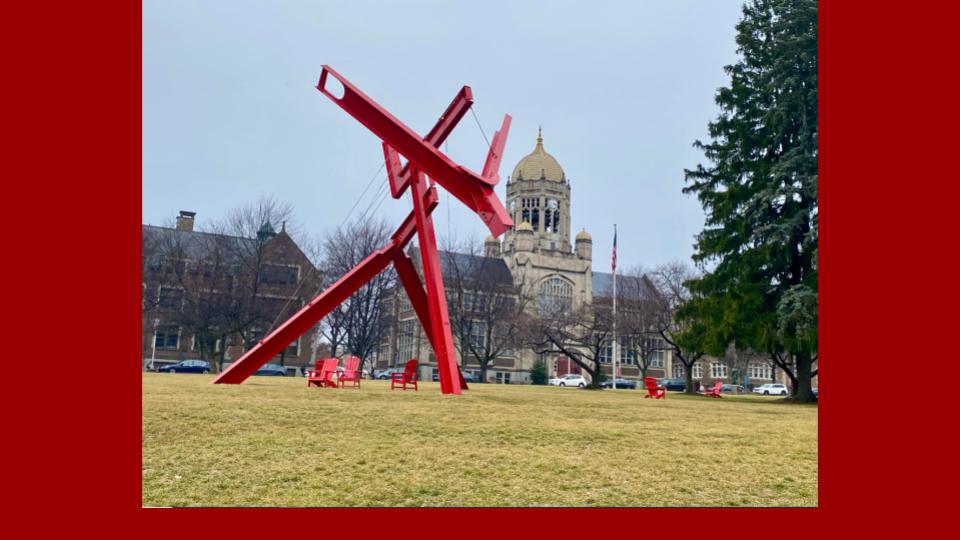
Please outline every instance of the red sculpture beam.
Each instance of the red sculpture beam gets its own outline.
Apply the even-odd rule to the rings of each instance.
[[[462,202],[477,213],[494,236],[499,236],[514,224],[492,189],[499,178],[485,178],[454,162],[418,135],[328,66],[324,65],[317,88],[382,140],[408,159]],[[342,84],[344,91],[343,96],[338,98],[325,87],[329,76],[333,76]],[[508,126],[510,120],[504,120]]]
[[[473,101],[471,89],[465,85],[423,139],[328,66],[324,65],[317,88],[383,140],[383,149],[391,195],[398,198],[411,187],[414,209],[397,230],[387,245],[372,254],[247,352],[215,379],[213,383],[240,383],[310,328],[392,262],[437,357],[442,392],[457,394],[467,387],[456,361],[436,239],[431,214],[438,200],[433,181],[441,185],[478,214],[493,234],[498,236],[513,224],[492,188],[499,180],[498,171],[511,120],[506,114],[501,129],[496,131],[480,176],[454,162],[439,151],[439,147],[466,113]],[[415,233],[418,237],[425,283],[423,287],[412,263],[403,250]],[[343,97],[334,96],[325,86],[330,75],[343,84]],[[401,167],[400,155],[409,160]]]

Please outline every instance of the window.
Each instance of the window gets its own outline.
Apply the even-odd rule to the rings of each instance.
[[[417,321],[413,319],[401,321],[399,324],[398,335],[397,356],[396,361],[398,365],[416,356],[415,347],[415,333]]]
[[[748,374],[750,379],[765,379],[769,380],[772,379],[772,370],[770,364],[751,364],[748,369]]]
[[[264,284],[273,285],[291,285],[296,284],[299,278],[299,266],[270,264],[264,264],[260,271],[260,282]]]
[[[182,306],[183,291],[172,287],[161,286],[159,291],[158,306],[164,308],[173,308],[178,309]]]
[[[155,336],[155,347],[158,349],[170,349],[175,350],[179,348],[179,327],[162,327],[157,329]]]
[[[716,379],[723,378],[727,378],[727,365],[719,362],[712,362],[711,365],[711,378]]]
[[[703,371],[701,363],[697,362],[692,367],[692,378],[697,380],[702,379]]]
[[[511,384],[511,373],[507,372],[503,372],[497,371],[496,374],[496,382],[499,384]]]
[[[612,340],[606,340],[601,348],[600,353],[598,360],[599,364],[610,364],[612,360],[613,355],[613,351]]]
[[[413,311],[412,305],[408,296],[405,290],[398,294],[399,302],[399,314],[407,314]],[[450,298],[448,294],[448,304],[450,304]]]
[[[557,313],[570,310],[572,306],[573,287],[569,282],[559,277],[552,277],[542,282],[539,291],[539,306],[541,314],[550,313]]]
[[[673,363],[672,376],[676,378],[683,378],[685,375],[685,371],[683,365],[678,363]]]
[[[293,342],[284,350],[285,356],[298,356],[299,354],[300,338],[299,338]],[[219,345],[219,340],[218,343]]]
[[[485,334],[486,326],[484,321],[478,320],[469,320],[465,322],[464,337],[469,345],[471,347],[476,350],[482,350],[485,344]]]
[[[661,350],[656,350],[648,352],[648,359],[647,364],[648,368],[663,369],[665,366],[665,352]]]
[[[190,351],[199,351],[200,347],[200,341],[195,334],[191,338]],[[221,349],[221,339],[217,338],[214,343],[213,352],[218,353]]]
[[[635,364],[636,354],[636,350],[632,348],[629,338],[623,337],[619,339],[618,354],[619,359],[618,362],[621,366],[625,364],[630,365]],[[610,364],[613,357],[613,351],[612,340],[607,339],[600,351],[600,356],[598,360],[600,364]]]

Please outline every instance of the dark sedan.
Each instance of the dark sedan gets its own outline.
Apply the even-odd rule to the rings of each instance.
[[[286,376],[286,370],[284,367],[277,364],[266,364],[252,374],[254,375],[279,376]]]
[[[735,393],[739,394],[744,392],[744,388],[742,385],[726,384],[722,384],[720,391],[722,393]]]
[[[685,381],[682,379],[678,379],[660,379],[657,381],[657,385],[662,387],[669,391],[677,391],[681,392],[685,391],[686,387]]]
[[[158,372],[181,373],[210,373],[210,367],[208,362],[200,360],[185,360],[175,364],[167,365],[159,368]]]
[[[472,373],[468,372],[463,372],[463,378],[465,382],[469,383],[473,382],[477,382],[476,378]],[[437,382],[439,381],[439,374],[435,372],[432,376],[432,381]],[[403,371],[401,368],[397,371]]]
[[[618,378],[616,380],[616,389],[636,389],[637,385],[637,381]],[[609,379],[602,382],[601,385],[602,388],[610,388],[613,386],[613,382]]]

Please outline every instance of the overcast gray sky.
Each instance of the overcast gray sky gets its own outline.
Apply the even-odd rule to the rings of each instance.
[[[144,0],[143,5],[143,223],[166,224],[181,210],[196,210],[198,223],[222,217],[227,210],[268,194],[294,204],[304,231],[318,235],[341,223],[383,161],[379,140],[313,87],[326,62],[413,129],[425,134],[463,84],[473,87],[476,113],[489,138],[507,111],[514,117],[496,192],[504,199],[504,183],[517,162],[534,148],[538,124],[543,126],[544,148],[558,159],[572,185],[572,234],[585,227],[594,237],[594,269],[609,272],[613,225],[617,222],[619,266],[650,265],[691,257],[693,237],[703,226],[703,213],[696,199],[682,194],[683,170],[704,161],[691,142],[706,137],[706,123],[717,115],[713,93],[727,82],[722,67],[735,61],[734,27],[740,15],[741,0],[593,2],[322,1],[282,2]],[[477,217],[441,190],[441,207],[434,213],[438,236],[483,237],[488,233]],[[470,114],[449,138],[447,151],[454,160],[478,172],[486,155],[486,143]],[[412,207],[407,194],[398,201],[387,197],[376,213],[397,224]],[[387,185],[382,173],[353,215],[379,200]]]

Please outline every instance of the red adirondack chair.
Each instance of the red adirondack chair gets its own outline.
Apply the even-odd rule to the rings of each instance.
[[[655,378],[651,377],[644,378],[644,383],[647,389],[648,393],[644,398],[646,399],[648,398],[661,399],[665,398],[666,394],[666,390],[662,387],[657,385]]]
[[[391,376],[391,391],[397,386],[401,386],[404,391],[407,389],[407,385],[411,384],[414,390],[418,391],[417,371],[418,365],[418,361],[415,359],[411,359],[406,362],[404,372],[394,372]]]
[[[356,388],[360,388],[361,373],[360,366],[360,359],[355,356],[351,356],[345,359],[344,371],[339,376],[337,382],[341,388],[345,387],[346,382],[353,382],[352,387]]]
[[[327,359],[317,359],[314,370],[308,370],[308,377],[307,386],[328,387],[336,387],[337,385],[331,378],[336,371],[339,361],[337,358],[329,358]]]
[[[722,381],[716,381],[712,389],[706,388],[705,387],[704,394],[707,397],[721,398],[720,390],[722,386]]]

